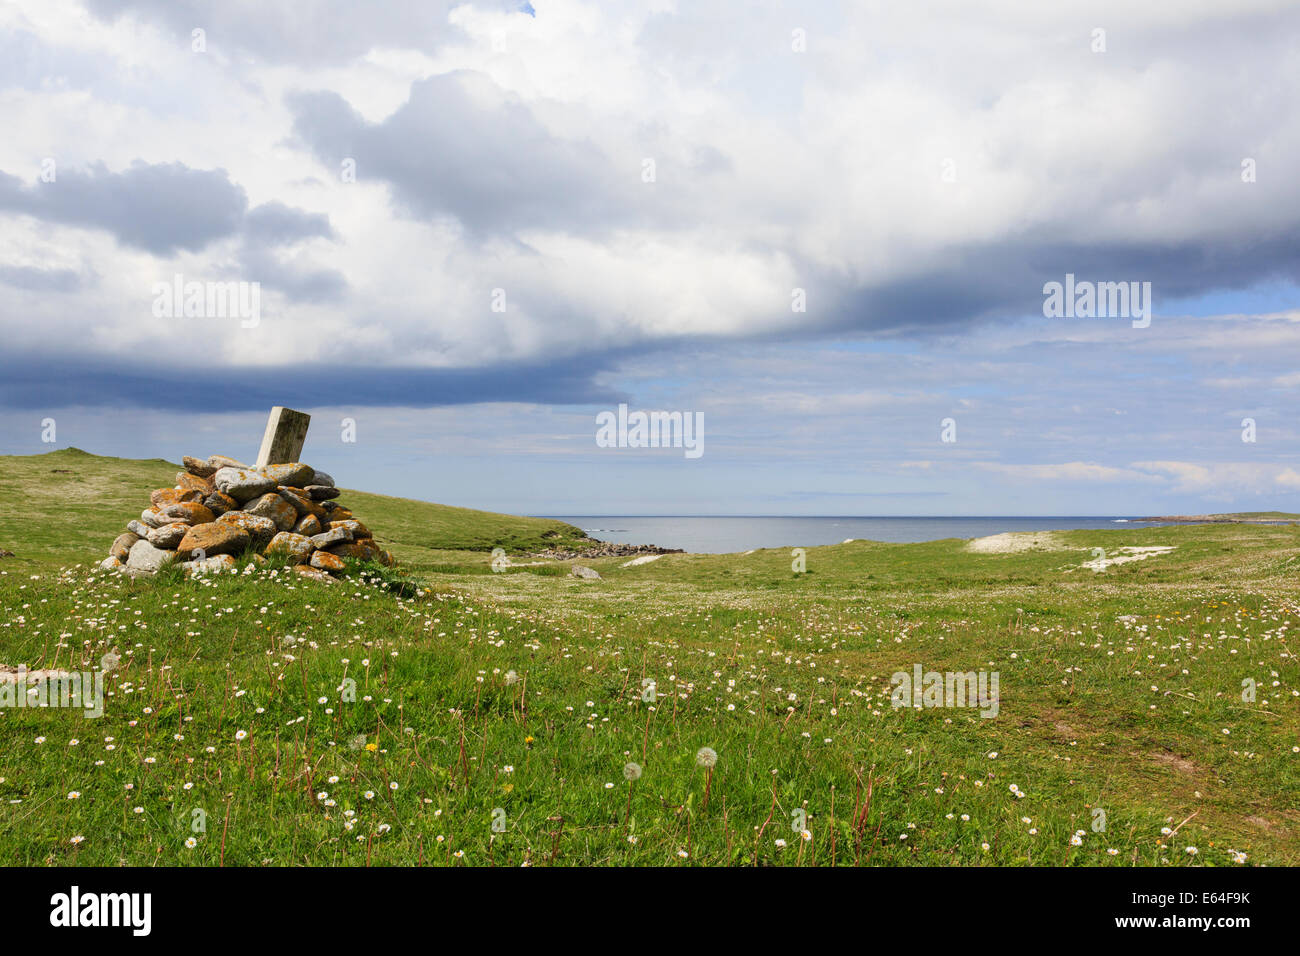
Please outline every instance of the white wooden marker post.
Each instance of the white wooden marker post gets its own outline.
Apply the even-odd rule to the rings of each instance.
[[[271,464],[295,463],[299,461],[310,421],[308,414],[281,406],[274,406],[271,411],[256,462],[258,468]]]

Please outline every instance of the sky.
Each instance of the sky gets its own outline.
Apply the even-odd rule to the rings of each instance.
[[[0,10],[0,454],[35,454],[68,447],[129,458],[255,457],[270,406],[284,404],[313,416],[303,457],[348,487],[492,510],[531,514],[1138,515],[1300,508],[1296,388],[1300,382],[1300,3],[1275,0],[788,2],[504,0],[349,3],[344,0],[8,0]],[[703,421],[701,452],[598,444],[597,417],[625,406]],[[1046,288],[1075,282],[1131,284],[1150,309],[1050,310]],[[240,311],[211,296],[226,287],[244,293]]]

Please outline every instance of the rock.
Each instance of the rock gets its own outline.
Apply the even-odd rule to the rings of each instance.
[[[249,466],[235,459],[219,455],[214,455],[207,458],[207,464],[214,469],[213,475],[216,471],[228,467],[247,470]]]
[[[328,486],[316,484],[306,486],[305,490],[313,501],[323,501],[336,498],[342,493],[338,489],[332,486]]]
[[[294,566],[294,571],[307,578],[331,584],[336,583],[335,579],[330,575],[305,564]]]
[[[328,511],[329,521],[355,520],[355,514],[349,509],[340,505]],[[327,501],[322,504],[334,504],[334,502]]]
[[[151,528],[151,527],[138,520],[131,520],[127,526],[127,531],[136,535],[140,538],[146,538]]]
[[[313,550],[312,540],[302,535],[282,531],[273,538],[266,549],[266,554],[288,554],[300,562],[306,560]]]
[[[192,575],[200,575],[210,573],[216,573],[236,567],[236,559],[231,554],[220,554],[198,560],[181,562],[180,566],[188,573]]]
[[[271,492],[276,488],[278,482],[254,470],[242,468],[224,467],[216,472],[213,478],[216,489],[228,495],[238,502],[243,503]]]
[[[393,567],[396,563],[396,559],[390,551],[385,550],[381,550],[377,559],[381,564],[387,567]]]
[[[159,512],[151,508],[142,512],[139,521],[149,528],[154,528],[168,522],[163,518]]]
[[[239,503],[232,497],[222,492],[214,492],[204,499],[203,503],[214,515],[219,516],[227,512],[239,509]]]
[[[252,537],[244,529],[228,522],[214,521],[190,527],[177,548],[177,556],[184,561],[195,557],[195,552],[202,551],[204,557],[241,552],[249,546]]]
[[[363,539],[356,541],[343,543],[332,546],[328,549],[331,554],[344,558],[351,558],[359,560],[378,560],[381,550],[372,539]]]
[[[327,552],[318,550],[311,554],[310,565],[319,570],[334,573],[344,572],[346,566],[343,560],[335,555]]]
[[[298,489],[282,486],[277,489],[277,493],[288,503],[293,506],[298,516],[313,513],[314,507],[311,499]]]
[[[176,549],[189,530],[190,525],[183,522],[176,522],[160,526],[150,531],[147,540],[157,548],[172,550]]]
[[[132,545],[126,563],[127,568],[137,572],[150,573],[155,573],[174,558],[174,552],[157,548],[146,540],[141,539]]]
[[[216,517],[211,510],[197,502],[183,502],[172,504],[161,510],[161,516],[164,523],[180,522],[190,525],[198,525],[212,522]]]
[[[213,483],[210,478],[203,478],[184,472],[178,472],[176,478],[176,484],[180,489],[198,492],[201,498],[210,494],[215,490]]]
[[[231,511],[220,516],[216,522],[231,525],[242,530],[249,536],[254,547],[261,548],[273,538],[277,531],[275,523],[267,518],[242,511]]]
[[[151,503],[155,509],[161,510],[169,505],[182,502],[195,501],[204,497],[200,492],[190,489],[164,488],[153,491],[150,496]]]
[[[321,533],[323,529],[320,520],[313,514],[308,514],[301,517],[293,529],[295,533],[304,535],[310,538]]]
[[[123,567],[123,563],[115,556],[111,555],[104,559],[99,565],[100,569],[113,570]]]
[[[331,528],[312,537],[312,545],[319,549],[331,548],[336,545],[351,542],[353,538],[352,532],[346,528]]]
[[[332,529],[337,528],[346,528],[351,534],[354,539],[369,538],[373,537],[372,533],[359,521],[348,519],[341,520],[331,520],[328,526]]]
[[[211,478],[219,468],[210,462],[198,459],[188,456],[183,456],[182,463],[188,473],[201,478]]]
[[[300,462],[283,464],[272,464],[264,466],[260,469],[261,473],[274,480],[279,485],[301,488],[313,482],[314,476],[314,469],[310,466]]]
[[[332,477],[323,471],[315,470],[312,485],[319,486],[335,487],[336,483]]]
[[[110,550],[110,555],[120,562],[126,560],[132,546],[143,536],[131,531],[127,531],[118,536],[111,545]]]
[[[246,505],[244,509],[247,513],[267,518],[274,522],[279,531],[288,531],[296,524],[298,516],[296,510],[277,493],[267,493]]]
[[[600,580],[601,576],[593,569],[585,566],[575,565],[571,567],[571,574],[576,577],[589,580]]]

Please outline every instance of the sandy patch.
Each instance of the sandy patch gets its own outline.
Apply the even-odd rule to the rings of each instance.
[[[1009,532],[973,539],[967,543],[966,550],[978,553],[1014,553],[1035,550],[1064,550],[1056,532],[1045,531],[1043,532]]]
[[[1106,551],[1094,548],[1094,552],[1101,551],[1101,555],[1088,562],[1084,562],[1080,567],[1085,568],[1098,572],[1103,571],[1110,566],[1143,560],[1153,556],[1170,552],[1174,550],[1174,546],[1151,546],[1147,547],[1121,547]]]
[[[652,554],[637,557],[621,565],[624,568],[636,566],[650,563],[659,559],[664,556],[661,554]]]

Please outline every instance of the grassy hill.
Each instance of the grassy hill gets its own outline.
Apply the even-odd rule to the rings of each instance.
[[[120,655],[99,719],[65,709],[0,707],[0,864],[295,865],[1213,865],[1300,864],[1300,663],[1292,646],[1299,616],[1300,530],[1289,525],[1225,524],[1039,533],[980,548],[958,539],[901,545],[862,541],[807,549],[807,571],[795,574],[785,548],[727,555],[670,554],[637,566],[620,557],[587,561],[603,579],[579,581],[554,563],[489,573],[483,548],[506,543],[528,551],[569,526],[346,492],[346,500],[398,555],[418,591],[379,571],[331,586],[272,571],[197,579],[128,579],[92,565],[150,488],[169,483],[176,465],[97,458],[72,451],[0,461],[0,545],[18,554],[0,561],[0,665],[92,669],[108,651]],[[892,677],[921,665],[925,671],[999,674],[996,715],[970,707],[894,707]],[[702,747],[717,752],[713,769],[696,762]]]
[[[101,560],[115,537],[149,505],[149,493],[156,488],[173,486],[180,465],[159,459],[135,460],[98,456],[71,448],[34,456],[0,456],[0,513],[9,516],[0,526],[0,549],[13,550],[19,563],[84,563]],[[374,530],[377,539],[404,563],[418,565],[442,550],[490,551],[497,546],[515,554],[585,540],[582,530],[555,520],[512,516],[346,490],[341,498]]]

